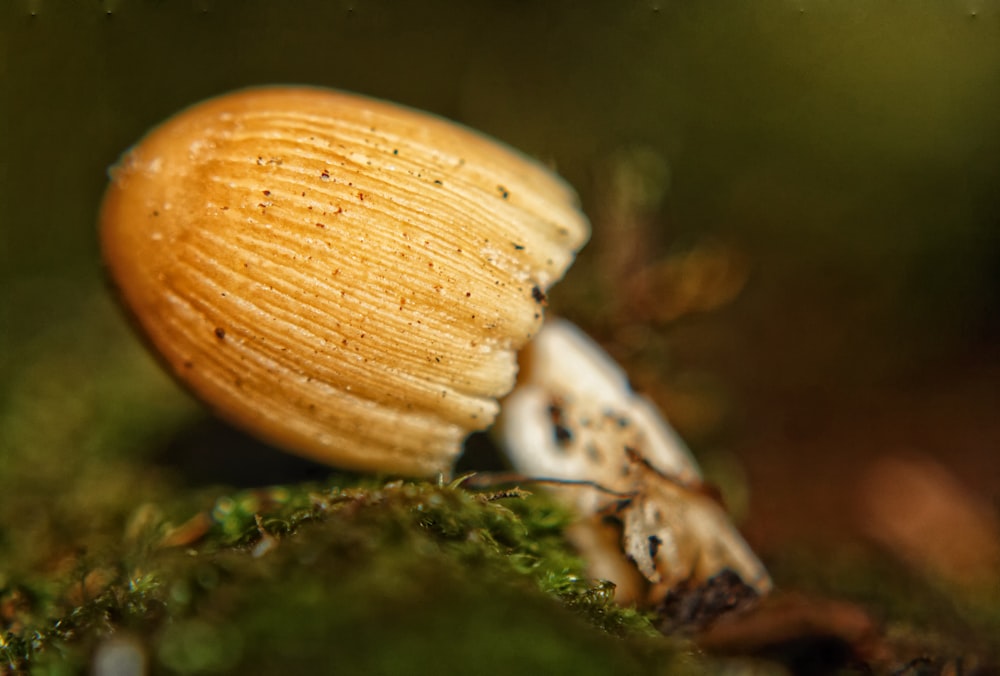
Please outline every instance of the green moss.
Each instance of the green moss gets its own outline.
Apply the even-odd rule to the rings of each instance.
[[[14,672],[58,663],[80,668],[104,637],[123,632],[136,637],[153,663],[174,673],[213,673],[251,669],[256,673],[308,670],[327,663],[357,673],[439,673],[477,664],[477,673],[564,669],[587,674],[661,671],[671,663],[671,650],[646,640],[653,632],[644,616],[615,606],[610,586],[585,579],[582,564],[561,538],[568,516],[543,498],[518,491],[482,493],[465,490],[459,485],[365,480],[360,483],[283,487],[225,495],[214,501],[203,538],[197,529],[171,529],[159,510],[141,507],[133,517],[129,535],[119,549],[79,559],[69,581],[50,589],[42,577],[26,575],[18,588],[32,601],[18,614],[18,631],[8,632],[0,649],[0,663]],[[172,540],[189,531],[193,541],[166,548],[151,545],[165,535]]]

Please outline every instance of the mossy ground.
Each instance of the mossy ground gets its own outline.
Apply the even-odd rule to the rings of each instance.
[[[615,607],[608,586],[585,578],[581,561],[568,549],[560,533],[568,516],[544,499],[517,492],[472,492],[452,484],[334,480],[323,484],[273,488],[218,496],[208,510],[195,510],[184,523],[174,526],[160,506],[144,502],[125,520],[119,541],[92,552],[80,545],[52,570],[9,571],[1,602],[6,631],[0,646],[0,671],[60,674],[84,669],[105,641],[124,636],[160,673],[305,673],[328,667],[348,673],[458,673],[474,665],[477,673],[507,673],[529,670],[571,669],[576,673],[657,673],[682,659],[668,644],[652,642],[653,629],[644,615]]]

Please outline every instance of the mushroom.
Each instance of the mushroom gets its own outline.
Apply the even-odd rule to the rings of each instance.
[[[572,190],[549,170],[514,150],[436,116],[356,95],[301,86],[246,89],[197,104],[154,129],[114,166],[100,214],[102,249],[109,273],[134,321],[173,374],[222,417],[281,447],[339,467],[414,476],[448,475],[467,434],[491,426],[517,377],[517,351],[532,340],[520,386],[506,401],[501,434],[511,460],[520,471],[562,482],[561,495],[589,518],[617,517],[623,524],[617,562],[656,585],[669,587],[731,566],[760,591],[769,588],[766,572],[714,502],[704,496],[694,460],[649,402],[632,394],[620,369],[576,328],[559,321],[542,328],[546,289],[561,278],[590,233]],[[589,540],[606,542],[606,533],[594,532]]]
[[[351,94],[304,86],[248,89],[205,101],[167,120],[130,149],[113,169],[100,214],[102,250],[109,272],[136,324],[176,377],[223,418],[279,446],[339,467],[417,476],[448,473],[468,433],[490,426],[499,411],[498,401],[515,383],[517,352],[541,327],[546,290],[563,275],[590,232],[572,189],[543,166],[508,147],[434,115]]]

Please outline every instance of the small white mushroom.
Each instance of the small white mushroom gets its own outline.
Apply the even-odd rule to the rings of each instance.
[[[621,575],[623,552],[659,595],[683,582],[701,583],[727,568],[737,572],[745,583],[764,593],[772,586],[766,570],[732,524],[722,506],[704,488],[700,471],[687,447],[647,399],[632,392],[624,373],[598,346],[573,325],[563,320],[549,320],[533,341],[521,353],[522,370],[515,390],[505,399],[497,433],[515,469],[530,477],[552,480],[554,491],[584,517],[576,540],[589,550],[587,559],[597,562],[609,576]],[[609,556],[605,538],[597,531],[603,528],[602,517],[612,517],[621,523],[620,547]],[[634,587],[629,580],[618,579],[624,590]]]

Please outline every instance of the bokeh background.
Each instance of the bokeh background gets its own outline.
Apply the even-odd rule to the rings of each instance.
[[[160,372],[134,339],[104,286],[96,235],[96,215],[110,164],[151,126],[195,101],[236,88],[263,83],[306,83],[352,90],[426,109],[494,135],[552,165],[576,187],[595,229],[592,242],[551,298],[552,309],[584,326],[625,365],[637,387],[660,404],[703,461],[709,475],[724,486],[751,542],[775,565],[779,584],[795,580],[797,551],[846,559],[873,550],[950,589],[994,589],[1000,556],[1000,6],[992,0],[675,2],[264,1],[6,0],[0,11],[0,554],[31,533],[52,537],[52,524],[81,519],[76,494],[117,500],[167,476],[182,485],[256,485],[324,476],[325,470],[258,446],[214,421]],[[42,529],[39,508],[60,511]]]

